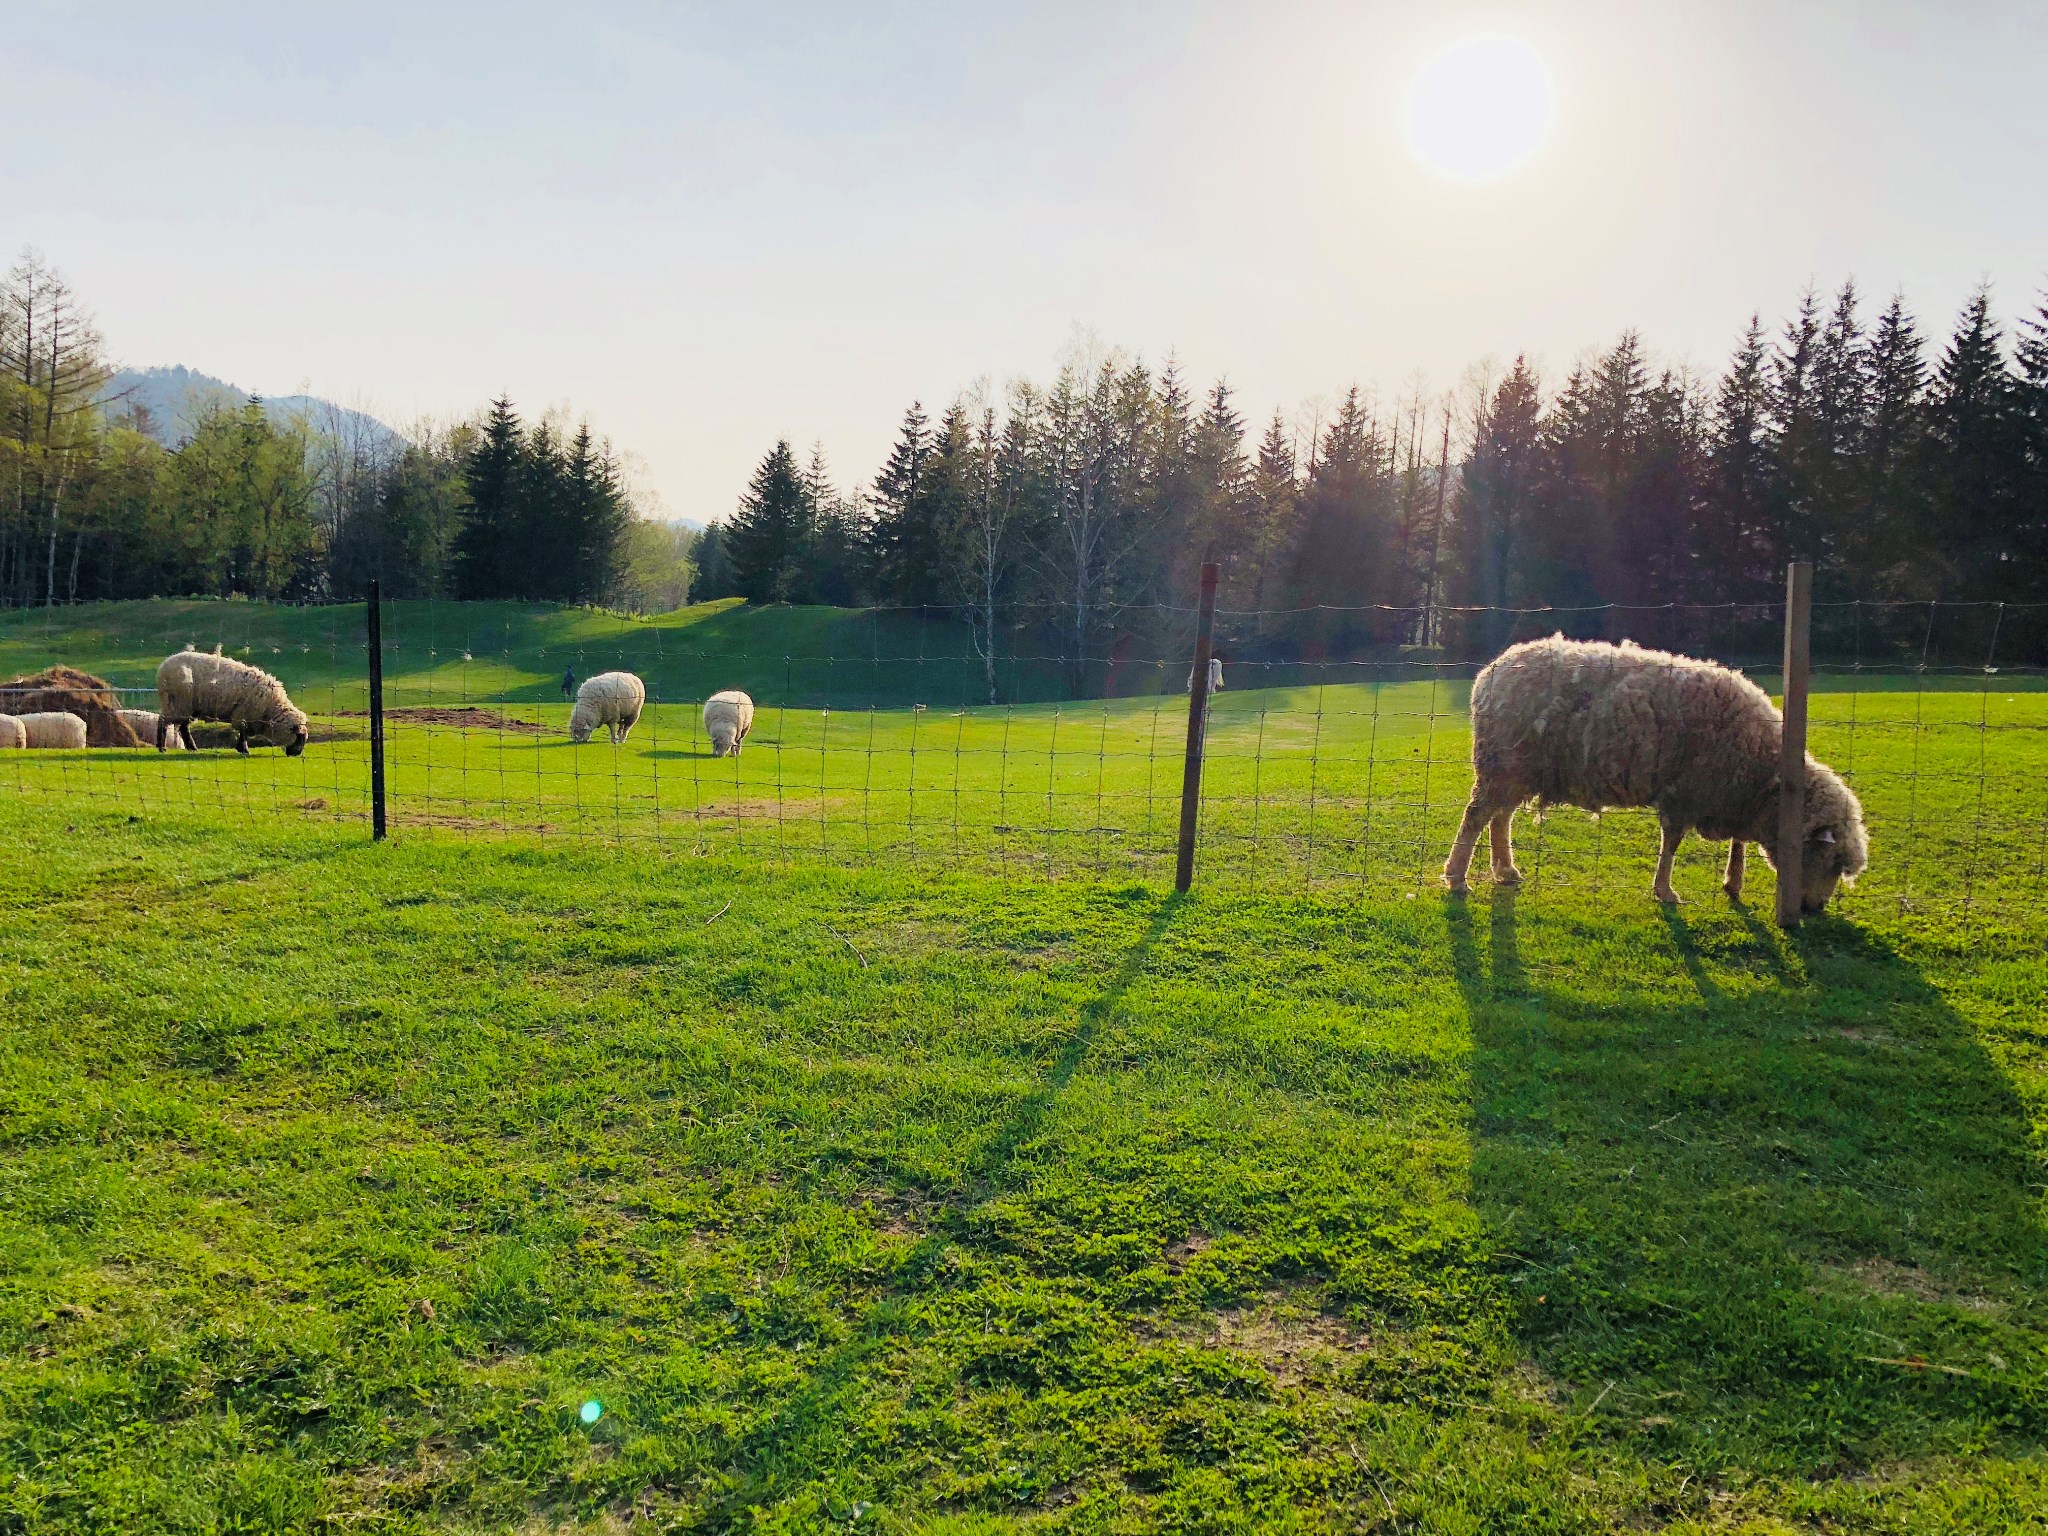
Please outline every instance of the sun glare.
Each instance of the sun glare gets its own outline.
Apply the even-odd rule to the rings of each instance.
[[[1503,34],[1483,34],[1459,42],[1425,62],[1410,86],[1405,107],[1405,132],[1410,149],[1424,164],[1445,177],[1474,184],[1497,180],[1522,166],[1536,154],[1547,138],[1557,112],[1552,78],[1540,54],[1526,40]]]

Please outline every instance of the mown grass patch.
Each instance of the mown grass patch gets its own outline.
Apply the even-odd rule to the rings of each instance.
[[[1174,900],[1145,885],[843,869],[440,837],[372,848],[350,827],[0,802],[0,1413],[0,1530],[830,1530],[2034,1530],[2045,1507],[2044,964],[2038,923],[1959,929],[1910,912],[1777,934],[1749,910],[1704,900],[1669,916],[1630,890],[1548,889],[1466,903],[1230,890]]]

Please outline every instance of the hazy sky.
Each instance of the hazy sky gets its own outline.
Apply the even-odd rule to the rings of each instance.
[[[35,243],[82,290],[121,361],[184,364],[269,394],[308,390],[405,418],[470,411],[501,390],[527,408],[566,403],[639,457],[669,515],[722,516],[773,439],[822,440],[841,479],[868,478],[912,397],[939,406],[978,377],[1046,376],[1079,327],[1157,360],[1173,349],[1199,382],[1226,373],[1251,417],[1356,383],[1397,391],[1419,373],[1445,386],[1478,357],[1530,350],[1554,369],[1633,324],[1660,353],[1716,367],[1751,308],[1780,317],[1803,285],[1856,276],[1874,296],[1902,287],[1937,334],[1974,283],[1992,277],[2005,314],[2033,305],[2048,269],[2048,1],[1568,0],[1551,4],[730,4],[75,4],[14,0],[0,47],[0,244]],[[1482,30],[1518,33],[1540,50],[1556,81],[1556,132],[1528,168],[1485,188],[1451,184],[1413,161],[1399,129],[1405,83],[1433,52]]]

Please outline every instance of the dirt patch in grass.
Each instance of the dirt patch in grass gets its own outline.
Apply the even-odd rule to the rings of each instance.
[[[1256,1359],[1277,1382],[1299,1384],[1367,1351],[1373,1341],[1369,1331],[1323,1308],[1319,1291],[1293,1287],[1270,1292],[1257,1301],[1202,1316],[1177,1318],[1138,1328],[1139,1335],[1171,1339],[1209,1349],[1226,1349]],[[1174,1248],[1186,1248],[1197,1240],[1192,1237]]]
[[[477,706],[406,706],[384,710],[386,721],[397,720],[412,724],[435,725],[464,729],[539,736],[559,733],[540,723],[508,717],[497,711]],[[341,711],[342,716],[365,717],[368,711]]]
[[[1888,1297],[1903,1297],[1926,1303],[1943,1303],[1980,1313],[1999,1311],[1999,1304],[1990,1297],[1953,1288],[1925,1270],[1879,1257],[1858,1259],[1848,1264],[1823,1266],[1823,1273],[1839,1285],[1844,1283],[1865,1292]]]

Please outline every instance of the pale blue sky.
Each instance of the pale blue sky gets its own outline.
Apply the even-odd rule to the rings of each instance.
[[[1419,374],[1447,386],[1476,358],[1531,350],[1555,369],[1633,323],[1661,353],[1716,367],[1752,307],[1780,316],[1804,284],[1855,275],[1874,296],[1901,286],[1938,333],[1976,280],[1993,278],[2006,314],[2031,305],[2048,274],[2048,3],[1663,2],[820,6],[15,3],[0,51],[0,245],[37,244],[82,290],[123,362],[185,364],[271,394],[306,389],[403,418],[468,411],[502,389],[528,408],[567,402],[640,457],[668,513],[701,519],[727,512],[751,464],[777,435],[823,442],[842,479],[869,476],[911,397],[937,406],[980,376],[1047,375],[1078,326],[1156,359],[1173,349],[1199,381],[1227,373],[1251,417],[1359,382],[1392,393]],[[1526,36],[1550,63],[1559,97],[1558,131],[1527,170],[1488,188],[1447,184],[1410,159],[1397,122],[1405,81],[1434,50],[1484,29]]]

